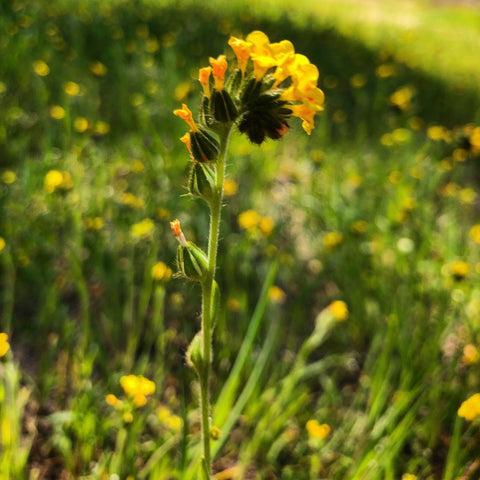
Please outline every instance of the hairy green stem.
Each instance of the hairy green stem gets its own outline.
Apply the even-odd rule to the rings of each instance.
[[[209,478],[211,474],[210,422],[210,395],[209,391],[210,375],[210,366],[212,355],[212,336],[214,319],[212,313],[213,283],[214,285],[221,212],[223,195],[223,189],[225,174],[225,160],[231,126],[226,126],[220,136],[220,151],[216,166],[216,176],[215,193],[210,205],[210,226],[208,246],[208,267],[207,274],[202,284],[202,343],[204,369],[200,373],[200,398],[203,457],[202,461]]]

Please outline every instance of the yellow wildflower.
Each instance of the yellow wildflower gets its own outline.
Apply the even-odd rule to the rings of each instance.
[[[79,94],[80,90],[80,86],[76,83],[72,81],[67,81],[69,82],[64,83],[63,88],[64,91],[67,95],[72,96],[76,96]]]
[[[59,120],[64,118],[66,113],[63,107],[62,107],[58,105],[53,105],[55,106],[50,107],[49,114],[50,112],[50,116],[56,120]]]
[[[330,434],[331,430],[330,426],[327,424],[320,424],[317,420],[311,419],[306,424],[306,428],[308,433],[311,438],[316,439],[325,439]]]
[[[480,224],[475,224],[470,230],[470,236],[475,242],[480,244]]]
[[[407,110],[410,106],[413,97],[415,92],[412,86],[407,85],[400,88],[396,91],[390,96],[390,103],[398,108],[403,111]]]
[[[467,276],[470,272],[470,266],[467,262],[463,261],[454,261],[450,266],[450,270],[452,275],[458,280],[460,280]]]
[[[248,210],[243,212],[239,215],[237,220],[240,227],[245,230],[251,231],[258,227],[261,217],[257,212],[253,210]]]
[[[89,127],[89,123],[87,119],[83,117],[76,117],[73,124],[74,129],[78,132],[81,133],[85,132],[88,128]]]
[[[430,126],[427,130],[427,136],[434,141],[445,140],[448,138],[448,133],[445,127],[436,125],[434,126]]]
[[[104,64],[99,61],[95,61],[89,64],[89,70],[95,75],[99,77],[105,76],[107,72],[107,68]]]
[[[286,296],[285,292],[279,287],[274,285],[269,288],[268,295],[272,302],[281,304],[282,303],[286,300]]]
[[[346,303],[343,301],[338,300],[333,302],[328,307],[332,313],[335,320],[340,321],[344,321],[348,318],[349,314],[348,308]]]
[[[478,363],[480,360],[480,354],[477,348],[472,344],[468,344],[464,346],[463,351],[463,355],[462,359],[465,364],[470,365]]]
[[[137,239],[148,236],[153,233],[154,228],[154,224],[152,220],[148,218],[132,225],[131,229],[131,233],[133,237]]]
[[[131,412],[125,412],[122,417],[125,423],[132,423],[133,421],[133,416]]]
[[[151,273],[153,279],[157,281],[161,281],[166,282],[171,278],[173,272],[172,271],[165,263],[161,262],[157,262],[152,268]]]
[[[258,224],[258,227],[260,231],[264,237],[268,237],[271,233],[273,230],[274,226],[274,222],[272,218],[268,217],[261,217]]]
[[[367,82],[367,78],[365,74],[357,73],[359,74],[354,74],[350,79],[350,85],[354,88],[362,88]]]
[[[51,170],[45,175],[44,182],[44,190],[48,195],[56,191],[65,191],[71,189],[73,185],[70,174],[67,172],[63,172],[56,170]]]
[[[10,347],[10,345],[8,341],[8,336],[7,334],[2,332],[1,334],[0,332],[0,358],[6,355]]]
[[[246,69],[248,60],[250,56],[250,52],[249,50],[251,45],[250,43],[232,36],[229,40],[228,43],[233,50],[237,59],[237,66],[241,71],[244,76]]]
[[[97,135],[103,135],[107,134],[110,130],[110,126],[107,122],[103,121],[98,121],[95,123],[94,130],[94,134]]]
[[[174,115],[178,116],[184,120],[189,126],[193,132],[199,132],[198,128],[195,123],[192,116],[192,112],[190,110],[187,106],[188,105],[183,104],[181,109],[177,109],[173,111]]]
[[[103,227],[103,220],[101,217],[97,217],[91,218],[92,217],[89,217],[85,218],[85,225],[87,229],[92,230],[101,230]]]
[[[469,421],[471,421],[479,415],[480,415],[480,393],[478,393],[473,395],[463,402],[456,413],[461,417]]]
[[[140,404],[143,400],[140,396],[147,396],[153,394],[155,391],[155,383],[141,375],[129,375],[125,376],[121,376],[120,383],[124,391],[127,396],[133,399],[137,398],[136,402]]]
[[[1,237],[0,238],[0,252],[2,252],[6,245],[6,244],[5,240]]]
[[[38,60],[33,63],[33,68],[35,73],[40,76],[46,76],[50,73],[50,69],[46,62],[42,60]]]
[[[402,475],[401,480],[417,480],[417,476],[409,473],[406,473]]]
[[[105,398],[106,403],[107,403],[112,406],[116,406],[117,405],[121,402],[116,396],[112,394],[108,394]]]
[[[10,170],[7,170],[3,172],[1,177],[3,182],[6,184],[11,184],[15,182],[17,178],[16,173]]]
[[[333,231],[328,233],[324,236],[323,242],[326,249],[333,249],[342,243],[343,239],[344,238],[342,233],[336,231]]]
[[[225,79],[225,73],[228,67],[225,55],[219,55],[216,59],[211,56],[209,60],[212,68],[212,74],[214,79],[215,85],[215,89],[219,91],[223,90]]]
[[[380,78],[386,78],[394,76],[396,76],[397,72],[397,68],[394,65],[390,64],[382,64],[377,67],[375,71],[376,75]]]
[[[210,76],[212,72],[212,67],[203,67],[205,68],[200,68],[199,73],[199,78],[200,84],[201,84],[204,91],[204,94],[206,98],[210,98],[211,94],[210,89]]]
[[[238,190],[238,185],[234,180],[226,178],[224,184],[224,195],[227,196],[232,196],[236,194]]]

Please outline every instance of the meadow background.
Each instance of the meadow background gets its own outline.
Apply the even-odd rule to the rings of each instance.
[[[0,479],[196,479],[199,434],[196,376],[185,364],[185,350],[199,326],[199,290],[173,276],[176,245],[168,222],[178,217],[188,238],[205,245],[208,215],[205,205],[184,194],[189,160],[181,138],[186,126],[171,113],[184,102],[195,106],[199,97],[198,70],[222,52],[233,58],[226,41],[261,29],[274,41],[288,39],[320,69],[319,87],[325,92],[326,106],[309,138],[297,123],[283,140],[257,147],[237,135],[231,140],[217,279],[222,292],[218,322],[215,329],[212,390],[216,479],[450,480],[480,478],[480,423],[459,417],[460,404],[480,390],[480,250],[479,180],[480,140],[480,11],[476,2],[261,0],[248,5],[241,1],[98,0],[55,0],[31,2],[15,0],[0,2],[0,332],[8,334],[9,349],[0,360]],[[144,401],[135,401],[125,385],[129,375],[145,376],[156,385]],[[0,337],[0,353],[5,353],[5,336]]]

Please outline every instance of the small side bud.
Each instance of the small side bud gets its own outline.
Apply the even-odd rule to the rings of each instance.
[[[209,133],[204,129],[200,129],[196,132],[190,132],[191,151],[193,158],[199,162],[215,161],[218,156],[219,152],[219,145],[217,140]]]
[[[200,330],[195,336],[188,347],[186,354],[186,360],[188,365],[196,371],[199,376],[201,376],[205,369],[205,364],[203,356],[202,346],[203,342],[203,334]]]
[[[181,244],[178,248],[177,253],[177,266],[180,273],[187,279],[194,281],[202,282],[204,279],[208,269],[208,262],[206,254],[197,246],[191,242],[187,242],[186,246]]]
[[[193,195],[209,202],[213,197],[215,186],[215,173],[213,169],[205,163],[193,162],[189,177],[188,186],[189,192]]]
[[[227,91],[223,90],[219,91],[215,90],[212,95],[212,104],[214,117],[216,121],[224,123],[228,123],[234,121],[238,115],[238,111],[230,95]]]

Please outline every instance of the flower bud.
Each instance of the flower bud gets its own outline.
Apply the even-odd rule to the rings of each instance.
[[[207,164],[194,161],[190,173],[188,184],[189,193],[197,197],[202,198],[208,202],[212,199],[215,187],[215,171],[209,166]]]
[[[201,282],[205,277],[208,267],[208,262],[206,254],[197,246],[191,242],[186,242],[186,246],[181,244],[177,250],[177,266],[180,273],[189,280]]]
[[[228,92],[224,90],[219,91],[215,90],[212,95],[212,103],[213,111],[215,119],[219,122],[226,123],[232,122],[237,117],[238,113],[237,107],[235,105]]]
[[[194,159],[200,162],[213,161],[217,158],[219,151],[219,145],[217,140],[209,133],[204,129],[200,129],[196,132],[190,132],[191,149]]]
[[[187,364],[195,370],[200,377],[205,369],[205,364],[203,356],[203,334],[200,330],[195,336],[188,347],[186,354],[186,358]]]

